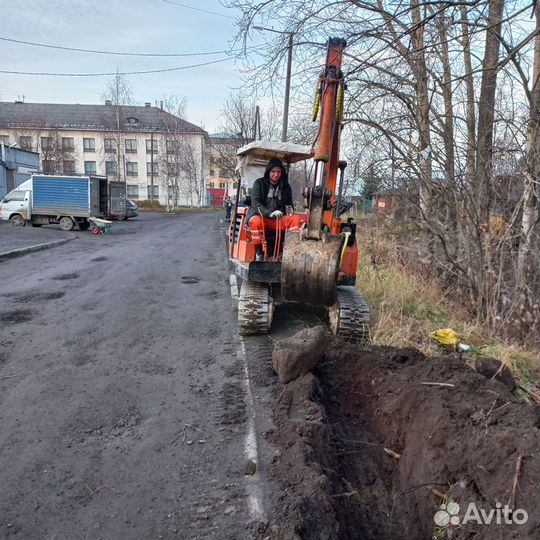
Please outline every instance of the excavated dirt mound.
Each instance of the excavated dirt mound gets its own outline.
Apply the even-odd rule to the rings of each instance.
[[[538,409],[521,401],[503,384],[476,372],[455,356],[428,358],[417,351],[380,348],[361,349],[329,338],[322,363],[315,370],[282,387],[272,409],[276,428],[271,437],[280,452],[274,463],[275,474],[284,489],[270,527],[261,535],[266,538],[327,539],[396,539],[427,540],[448,538],[471,539],[531,539],[540,537],[540,470]],[[515,510],[506,517],[509,522],[501,512],[506,503]],[[423,382],[448,384],[453,386],[424,385]],[[529,514],[525,524],[523,509]],[[433,519],[438,510],[438,524]]]

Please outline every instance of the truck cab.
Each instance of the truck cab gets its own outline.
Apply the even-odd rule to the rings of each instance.
[[[25,181],[5,196],[0,202],[0,219],[7,221],[7,220],[11,221],[13,225],[20,226],[24,226],[31,217],[31,181]]]

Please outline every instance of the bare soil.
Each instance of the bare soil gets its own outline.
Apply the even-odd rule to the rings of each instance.
[[[540,534],[540,457],[538,451],[539,409],[520,400],[502,383],[477,373],[456,356],[429,358],[416,351],[374,347],[362,349],[330,338],[325,348],[325,360],[317,369],[282,387],[273,407],[275,431],[269,436],[279,449],[273,470],[284,489],[271,523],[261,536],[269,538],[336,539],[483,539],[538,538]],[[460,505],[459,516],[462,520],[470,502],[486,512],[512,502],[515,509],[524,509],[529,515],[525,524],[498,524],[495,513],[490,525],[471,522],[443,527],[435,525],[434,516],[441,504],[453,501]],[[455,386],[426,386],[423,382],[447,383]],[[520,455],[523,461],[517,476],[516,469]]]

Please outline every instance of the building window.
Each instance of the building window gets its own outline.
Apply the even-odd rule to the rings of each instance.
[[[19,139],[19,145],[21,149],[26,149],[28,150],[32,148],[32,137],[30,136],[20,136]]]
[[[55,171],[55,165],[54,160],[43,160],[42,163],[42,171],[45,173],[54,173]]]
[[[221,189],[225,189],[227,186],[228,185],[224,182],[220,182],[219,185],[219,186]]]
[[[95,152],[95,139],[93,138],[83,138],[83,148],[85,152]]]
[[[227,171],[224,169],[220,169],[219,172],[219,177],[221,178],[225,178],[229,175],[227,175]]]
[[[237,182],[233,182],[232,187],[232,189],[237,189],[238,185],[237,186]]]
[[[105,163],[106,173],[107,175],[116,176],[117,174],[117,162],[115,161],[106,161]]]
[[[94,161],[85,161],[84,164],[85,170],[85,174],[96,174],[96,162]]]
[[[146,142],[146,153],[149,154],[153,153],[157,153],[158,149],[158,141],[156,140],[147,139]]]
[[[128,198],[137,199],[139,198],[139,186],[136,184],[127,184],[127,196]]]
[[[166,143],[166,150],[167,154],[174,154],[178,152],[178,141],[174,140],[167,140]]]
[[[0,144],[9,145],[9,135],[0,135]]]
[[[158,175],[158,164],[156,163],[147,162],[147,175],[150,176],[152,175],[152,164],[153,166],[153,175],[156,176]]]
[[[179,163],[173,162],[172,161],[164,164],[167,172],[168,177],[176,177],[180,175],[180,167]]]
[[[211,182],[208,184],[210,189],[213,189],[214,187],[214,182]]]
[[[116,141],[113,139],[104,139],[104,149],[106,153],[116,153]]]
[[[137,176],[138,174],[138,163],[136,162],[126,162],[126,175],[129,176]]]
[[[125,142],[125,147],[126,153],[137,153],[137,140],[135,139],[126,139]]]
[[[159,199],[159,186],[157,185],[153,185],[155,186],[148,185],[147,188],[148,195],[148,199],[155,199],[153,200]]]
[[[62,150],[67,151],[73,151],[74,149],[74,138],[72,137],[62,137]]]
[[[42,150],[45,150],[52,149],[53,145],[53,141],[52,137],[41,137],[41,146]]]
[[[214,175],[215,177],[215,171],[214,169],[210,169],[209,174],[209,175],[213,177]]]
[[[64,160],[63,163],[63,172],[66,174],[71,174],[75,173],[75,161],[73,160]]]

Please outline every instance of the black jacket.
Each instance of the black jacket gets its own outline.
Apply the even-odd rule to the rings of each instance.
[[[288,182],[288,176],[281,160],[276,158],[272,158],[267,165],[264,176],[256,180],[253,185],[251,193],[251,207],[248,213],[248,220],[254,215],[261,213],[264,217],[269,217],[271,212],[265,205],[269,190],[271,185],[269,176],[270,170],[278,165],[281,169],[282,173],[280,181],[281,187],[281,204],[279,210],[286,214],[286,206],[293,206],[292,195],[292,190]]]

